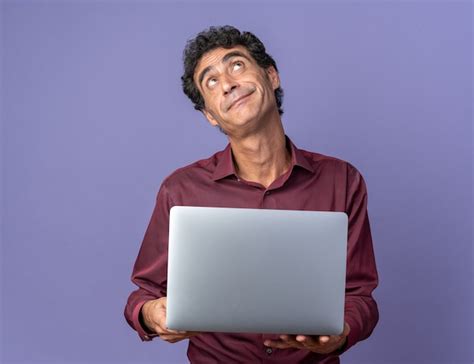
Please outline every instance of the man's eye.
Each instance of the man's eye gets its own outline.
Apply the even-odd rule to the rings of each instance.
[[[207,83],[208,86],[211,87],[218,81],[214,78],[210,78]]]
[[[244,64],[240,61],[238,61],[234,63],[233,66],[233,70],[237,70],[241,68],[243,65]]]

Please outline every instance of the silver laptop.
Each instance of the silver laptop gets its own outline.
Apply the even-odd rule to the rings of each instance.
[[[344,325],[344,314],[348,218],[346,213],[340,212],[175,206],[170,211],[167,299],[167,325],[169,329],[208,332],[230,332],[323,335],[341,335]]]

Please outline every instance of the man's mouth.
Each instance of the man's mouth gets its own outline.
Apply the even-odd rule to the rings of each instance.
[[[241,96],[232,102],[228,109],[229,110],[235,105],[252,94],[252,92],[249,93],[245,95]]]

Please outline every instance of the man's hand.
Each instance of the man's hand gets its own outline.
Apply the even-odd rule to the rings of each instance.
[[[288,348],[306,349],[321,354],[328,354],[340,348],[345,342],[350,331],[349,325],[345,321],[344,326],[344,330],[341,335],[321,336],[316,335],[312,336],[306,335],[280,335],[280,340],[266,340],[264,344],[271,347],[283,349]]]
[[[179,331],[168,329],[166,326],[166,313],[167,297],[163,297],[158,299],[147,301],[142,307],[143,320],[146,326],[151,330],[159,334],[159,337],[163,340],[171,343],[175,343],[192,336],[200,334],[200,332],[186,331]]]

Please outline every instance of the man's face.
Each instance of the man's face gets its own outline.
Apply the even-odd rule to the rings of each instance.
[[[264,116],[270,111],[278,111],[273,91],[278,88],[280,84],[278,74],[272,66],[265,70],[259,66],[244,46],[237,46],[229,49],[217,48],[204,54],[197,64],[194,74],[194,81],[204,99],[205,105],[203,112],[212,125],[219,125],[228,134],[234,135],[257,128],[260,120],[264,120]]]

